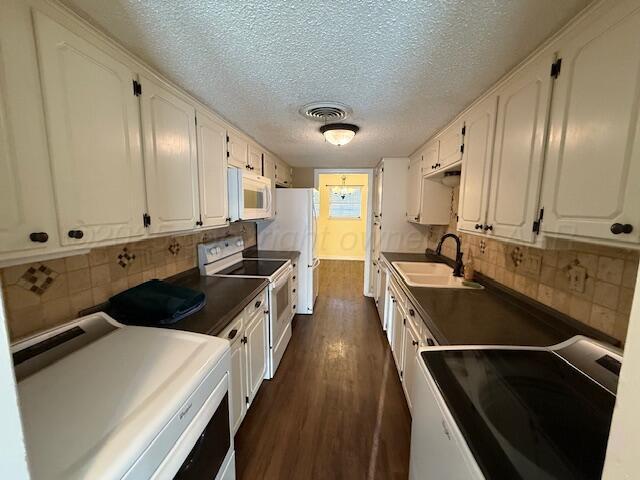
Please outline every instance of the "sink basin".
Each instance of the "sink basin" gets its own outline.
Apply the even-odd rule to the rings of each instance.
[[[452,275],[453,269],[447,265],[442,263],[414,262],[393,262],[393,265],[403,274],[437,275]]]
[[[413,287],[436,288],[475,289],[484,288],[477,284],[469,284],[465,285],[463,278],[452,276],[453,269],[446,264],[421,262],[392,262],[393,265],[407,284]]]

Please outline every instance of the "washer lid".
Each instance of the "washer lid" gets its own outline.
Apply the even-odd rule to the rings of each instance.
[[[31,474],[33,479],[121,478],[144,451],[203,379],[218,363],[228,349],[228,342],[219,338],[184,332],[144,327],[120,328],[19,382],[18,387]]]

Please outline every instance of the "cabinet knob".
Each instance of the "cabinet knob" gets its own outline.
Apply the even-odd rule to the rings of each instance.
[[[237,329],[234,329],[230,331],[228,335],[228,339],[233,339],[237,335],[238,331]]]
[[[631,233],[633,231],[633,227],[631,224],[627,224],[616,223],[612,224],[610,229],[613,234],[617,235],[622,233],[627,234]]]
[[[413,317],[414,315],[415,317],[415,311],[413,309],[409,309],[409,315]]]
[[[485,231],[491,231],[493,230],[493,226],[491,225],[485,225],[484,228]]]
[[[83,238],[84,234],[83,231],[79,230],[70,230],[68,233],[69,238],[79,239]]]
[[[484,225],[480,224],[476,224],[475,227],[475,229],[483,229]]]
[[[259,300],[257,301],[256,301],[254,306],[256,309],[260,307],[261,303],[261,301]]]
[[[295,287],[292,292],[295,293],[296,291]]]
[[[413,342],[412,340],[412,345],[414,346],[418,346],[419,344],[419,342],[414,340]]]
[[[435,346],[435,343],[433,339],[429,338],[427,340],[427,344],[430,346]]]
[[[47,233],[45,232],[34,232],[29,235],[29,239],[33,242],[40,243],[45,243],[47,242],[49,237]]]
[[[292,275],[292,279],[295,280],[296,278],[295,274],[293,277]]]
[[[203,224],[203,222],[201,221],[196,221],[196,226],[202,226]]]

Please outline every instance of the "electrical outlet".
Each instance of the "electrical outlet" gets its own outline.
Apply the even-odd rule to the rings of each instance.
[[[585,289],[586,273],[586,268],[582,266],[578,265],[574,265],[568,270],[567,274],[569,279],[569,289],[579,293],[583,293]]]

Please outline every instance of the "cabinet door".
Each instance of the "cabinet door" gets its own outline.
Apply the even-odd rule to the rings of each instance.
[[[255,396],[264,378],[266,370],[266,360],[267,344],[265,323],[266,317],[261,309],[256,315],[249,325],[246,330],[247,374],[247,394],[250,405]]]
[[[228,136],[228,142],[227,146],[228,152],[228,165],[240,168],[247,168],[248,162],[248,143],[241,137],[229,131]]]
[[[262,175],[262,162],[263,154],[261,150],[251,144],[249,147],[248,160],[248,165],[250,170],[254,173],[258,175]]]
[[[44,128],[32,119],[43,110],[39,100],[24,98],[20,93],[25,84],[21,74],[14,69],[9,70],[4,67],[15,62],[21,54],[7,48],[10,32],[0,24],[0,252],[21,251],[39,249],[57,245],[57,229],[50,175]],[[31,234],[46,234],[33,236]]]
[[[274,157],[266,153],[265,152],[263,162],[263,171],[262,175],[268,178],[275,184],[276,169],[275,168],[275,161]]]
[[[404,327],[405,320],[404,319],[404,314],[397,299],[392,301],[393,317],[392,350],[398,371],[401,372],[403,367],[403,357]]]
[[[81,38],[36,10],[34,16],[53,179],[61,244],[66,245],[137,236],[144,233],[142,215],[145,211],[142,157],[140,148],[139,105],[131,83],[136,76],[124,62],[108,54],[110,47]]]
[[[227,186],[226,137],[226,129],[221,125],[217,123],[203,112],[198,112],[197,133],[200,210],[201,220],[204,226],[212,226],[223,225],[227,223],[228,209]]]
[[[237,340],[232,343],[231,348],[230,394],[230,411],[232,428],[235,435],[246,413],[247,404],[246,401],[246,374],[244,345],[241,341],[242,336],[240,331],[237,336]]]
[[[421,192],[422,183],[423,155],[419,153],[418,155],[410,159],[408,170],[407,183],[408,183],[406,192],[407,200],[407,208],[406,217],[409,222],[420,222]]]
[[[144,142],[145,172],[147,190],[148,212],[151,217],[150,231],[155,232],[167,232],[194,229],[199,218],[197,142],[196,141],[195,108],[160,84],[148,78],[142,77],[141,112]]]
[[[482,227],[485,223],[488,199],[490,174],[496,115],[497,97],[491,96],[469,111],[465,119],[465,143],[459,199],[459,211],[458,230],[474,232],[483,232]]]
[[[416,368],[418,364],[417,351],[419,344],[419,336],[410,325],[409,322],[406,321],[403,344],[403,360],[402,381],[405,394],[410,411],[412,411],[414,400],[413,386],[415,382]]]
[[[500,89],[497,116],[496,137],[492,163],[490,196],[487,223],[493,227],[489,232],[495,236],[529,242],[534,242],[533,222],[538,216],[539,197],[552,81],[549,71],[554,59],[550,54],[527,67]]]
[[[383,189],[383,182],[384,170],[383,166],[379,166],[377,170],[377,174],[375,186],[376,194],[375,200],[373,208],[375,213],[380,217],[382,216],[382,211]]]
[[[543,231],[566,236],[609,240],[626,243],[638,243],[640,239],[640,126],[638,119],[638,107],[640,98],[640,8],[630,6],[633,2],[620,2],[619,6],[606,12],[564,42],[558,54],[562,61],[560,73],[554,85],[547,164],[545,168],[545,186]],[[614,234],[611,227],[616,223],[632,226],[632,232]]]
[[[458,121],[447,128],[444,132],[439,135],[437,139],[439,142],[439,151],[437,165],[434,169],[440,169],[459,161],[462,160],[462,146],[466,140],[463,135],[464,122]],[[432,164],[427,162],[425,165],[428,171]]]

